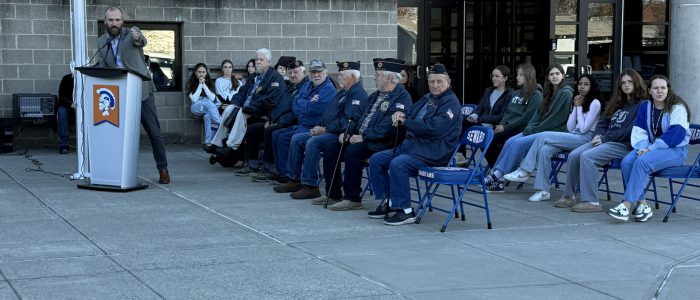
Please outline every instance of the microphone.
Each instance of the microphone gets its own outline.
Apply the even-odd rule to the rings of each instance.
[[[105,44],[98,48],[95,52],[90,58],[86,64],[87,65],[89,65],[94,59],[100,51],[108,45],[110,45],[113,40],[115,37],[110,35],[110,37],[106,42]],[[103,58],[103,62],[106,58],[107,53],[105,51],[105,54]]]

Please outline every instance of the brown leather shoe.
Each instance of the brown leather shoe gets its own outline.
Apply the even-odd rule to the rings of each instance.
[[[275,192],[282,193],[289,193],[298,191],[302,188],[302,184],[299,182],[295,182],[289,181],[289,182],[279,185],[278,185],[273,188]]]
[[[301,189],[297,191],[290,194],[290,197],[294,199],[312,199],[320,197],[321,195],[320,191],[318,187],[315,187],[304,185]]]
[[[168,169],[161,169],[163,170],[159,170],[159,176],[160,174],[159,183],[162,184],[169,184],[170,182],[170,178],[169,174]]]

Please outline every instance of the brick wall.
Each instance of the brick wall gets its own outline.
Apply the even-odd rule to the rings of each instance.
[[[366,89],[374,89],[372,57],[395,57],[397,44],[396,1],[349,0],[127,0],[87,0],[87,29],[89,46],[94,47],[97,19],[101,19],[106,5],[118,5],[123,9],[125,20],[140,21],[182,21],[183,76],[189,76],[188,69],[198,62],[217,67],[224,58],[232,59],[236,67],[242,67],[254,54],[255,49],[265,47],[273,51],[273,64],[280,55],[293,55],[307,62],[317,57],[328,63],[330,71],[334,71],[334,61],[339,60],[361,60]],[[72,58],[70,46],[70,0],[7,0],[0,4],[0,116],[12,116],[12,93],[57,93],[60,78],[69,71],[68,65]],[[163,131],[169,143],[196,143],[200,141],[201,121],[190,116],[188,102],[183,92],[157,92],[156,102]],[[55,136],[48,126],[25,126],[25,130],[18,138],[18,144],[35,145],[55,144]]]

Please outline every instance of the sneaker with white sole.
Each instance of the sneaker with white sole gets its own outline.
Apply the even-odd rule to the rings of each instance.
[[[625,205],[623,204],[625,203],[620,203],[619,205],[613,208],[608,209],[607,214],[614,218],[618,220],[624,221],[628,221],[629,219],[629,211]]]
[[[518,168],[518,169],[512,172],[505,175],[504,176],[505,179],[509,181],[516,182],[527,182],[530,174],[524,170],[520,168]]]
[[[653,216],[653,212],[650,206],[645,204],[639,204],[636,209],[634,213],[635,215],[635,221],[638,222],[645,222],[650,218]]]
[[[489,193],[503,193],[504,191],[504,183],[505,182],[496,180],[497,181],[493,181],[489,184],[486,184],[486,192]]]
[[[548,200],[550,199],[550,193],[545,191],[538,191],[530,197],[529,198],[528,200],[532,202],[536,202]]]
[[[394,226],[415,223],[416,219],[416,217],[415,212],[411,212],[407,214],[405,213],[403,209],[398,209],[395,214],[391,216],[387,219],[384,222],[385,225],[390,225]]]

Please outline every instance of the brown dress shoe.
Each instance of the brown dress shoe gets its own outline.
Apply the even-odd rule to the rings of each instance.
[[[310,186],[304,185],[300,190],[292,193],[289,195],[294,199],[312,199],[320,197],[321,195],[319,188],[317,187]]]
[[[163,170],[159,170],[159,176],[160,174],[159,183],[162,184],[169,184],[170,182],[170,178],[169,173],[167,169],[161,169]]]
[[[295,182],[289,181],[289,182],[279,185],[278,185],[273,188],[275,192],[282,193],[289,193],[298,191],[302,188],[302,184],[299,182]]]

